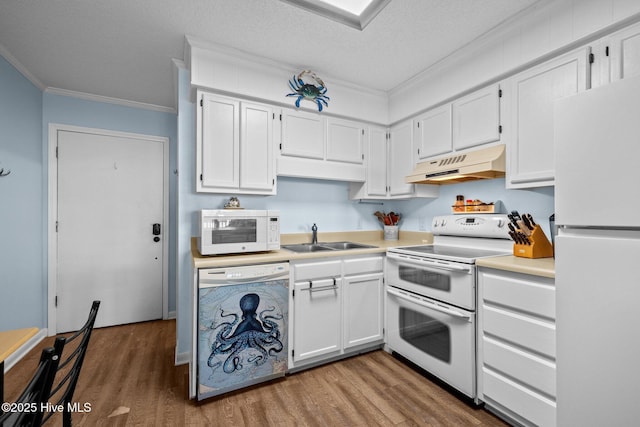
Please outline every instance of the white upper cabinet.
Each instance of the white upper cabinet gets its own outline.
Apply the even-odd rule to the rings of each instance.
[[[358,122],[351,121],[333,118],[327,118],[327,146],[326,159],[330,161],[335,161],[358,164],[363,164],[363,150],[364,128],[362,124]]]
[[[270,106],[241,102],[240,159],[240,187],[246,189],[263,190],[270,193],[274,188],[275,177],[274,172],[275,164],[274,160],[273,133],[274,112]]]
[[[633,76],[640,75],[640,24],[636,24],[611,35],[608,40],[609,53],[611,64],[611,80],[617,80]]]
[[[413,155],[412,142],[413,130],[411,121],[406,121],[392,127],[390,133],[389,158],[388,162],[389,172],[388,176],[389,194],[392,198],[400,196],[414,196],[414,184],[406,184],[405,177],[410,174],[415,165],[415,159]]]
[[[273,143],[273,125],[274,115],[270,106],[242,102],[233,98],[198,92],[200,103],[197,113],[197,144],[196,191],[201,192],[250,194],[275,194],[275,185]]]
[[[198,146],[199,157],[197,167],[198,181],[198,191],[212,191],[239,188],[239,160],[240,128],[239,124],[240,112],[240,102],[234,99],[204,93],[199,98],[201,102],[198,127],[198,131],[200,135]]]
[[[321,115],[298,110],[284,109],[282,117],[282,139],[280,147],[281,155],[314,159],[324,159],[325,153],[325,119]]]
[[[451,103],[446,105],[432,109],[414,119],[414,143],[417,155],[419,160],[438,155],[448,153],[452,151],[452,124]]]
[[[501,132],[500,119],[500,89],[498,85],[493,85],[474,92],[445,105],[430,110],[416,117],[413,122],[414,132],[414,148],[418,161],[483,144],[500,141]]]
[[[417,197],[426,198],[434,198],[439,196],[439,187],[434,185],[414,185],[405,183],[405,177],[413,170],[415,163],[412,144],[412,121],[406,121],[388,130],[382,127],[370,126],[365,130],[365,138],[364,142],[365,150],[366,179],[364,183],[350,183],[349,194],[351,199],[404,199]]]
[[[364,185],[366,186],[366,196],[372,197],[385,198],[387,195],[387,190],[388,186],[387,182],[388,176],[387,157],[387,132],[386,128],[376,127],[369,127],[366,133],[367,140],[366,149],[366,180]]]
[[[506,82],[507,86],[504,98],[510,118],[508,128],[504,129],[508,136],[507,188],[537,187],[553,185],[555,175],[553,122],[555,101],[561,98],[573,95],[589,88],[589,48],[581,48],[529,69],[512,77]]]
[[[279,155],[277,159],[277,174],[287,176],[361,182],[365,181],[365,172],[363,156],[364,125],[358,122],[324,116],[321,114],[284,108],[282,116],[282,128]]]
[[[493,85],[472,93],[453,102],[452,107],[452,118],[453,128],[452,137],[454,150],[459,150],[487,143],[500,141],[501,128],[500,123],[500,96],[501,93],[499,85]]]

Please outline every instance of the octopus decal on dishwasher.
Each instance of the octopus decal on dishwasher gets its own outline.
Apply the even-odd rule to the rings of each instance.
[[[225,318],[233,318],[229,321],[225,321],[211,328],[216,332],[215,339],[211,346],[211,353],[207,363],[214,371],[221,366],[225,373],[230,374],[243,369],[245,362],[257,366],[264,364],[268,359],[283,351],[284,346],[281,340],[281,333],[277,321],[284,319],[282,313],[274,313],[276,307],[270,307],[256,313],[261,299],[256,293],[248,293],[240,298],[239,305],[242,315],[240,316],[236,313],[226,313],[220,307],[220,317]],[[223,362],[218,356],[222,356]]]

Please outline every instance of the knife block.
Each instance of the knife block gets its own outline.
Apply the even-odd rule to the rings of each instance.
[[[522,244],[514,244],[513,251],[513,255],[518,257],[533,258],[543,258],[552,257],[554,253],[552,244],[549,241],[544,232],[539,225],[536,225],[529,236],[530,245]]]

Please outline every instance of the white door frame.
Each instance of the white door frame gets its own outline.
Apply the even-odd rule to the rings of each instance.
[[[57,203],[58,196],[57,191],[58,170],[57,166],[56,149],[58,142],[58,131],[70,131],[109,136],[139,139],[158,142],[163,144],[163,217],[162,222],[165,236],[162,240],[163,264],[162,281],[163,297],[163,319],[168,319],[168,268],[169,256],[168,251],[169,229],[169,139],[164,137],[76,126],[50,123],[48,131],[48,218],[47,222],[48,234],[48,293],[47,297],[48,317],[48,337],[57,334],[55,297],[57,290],[57,238],[56,225],[58,208]],[[87,316],[91,307],[87,307]]]

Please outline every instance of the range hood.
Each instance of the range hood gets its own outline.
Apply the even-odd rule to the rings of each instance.
[[[413,172],[405,178],[405,182],[409,183],[424,184],[445,184],[456,183],[473,180],[497,178],[505,176],[505,145],[501,144],[481,149],[462,153],[458,153],[437,159],[425,161],[417,164]]]

